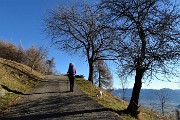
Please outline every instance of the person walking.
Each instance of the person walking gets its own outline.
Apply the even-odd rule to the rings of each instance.
[[[69,65],[68,72],[67,73],[69,78],[70,84],[70,91],[73,92],[74,86],[74,81],[76,73],[76,68],[75,68],[73,63],[70,63]]]

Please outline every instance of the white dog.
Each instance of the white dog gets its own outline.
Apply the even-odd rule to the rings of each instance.
[[[101,97],[102,95],[102,91],[99,90],[96,95],[97,97]]]

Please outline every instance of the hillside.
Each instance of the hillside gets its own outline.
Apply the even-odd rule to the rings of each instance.
[[[77,83],[80,88],[93,99],[97,101],[99,103],[107,108],[108,108],[117,113],[121,115],[122,120],[136,120],[130,116],[123,113],[123,110],[127,108],[128,104],[129,103],[125,101],[113,95],[113,94],[99,88],[91,84],[92,83],[86,80],[78,79],[76,83]],[[149,109],[145,108],[141,106],[140,107],[140,111],[141,111],[138,117],[139,120],[175,120],[172,118],[168,118],[170,117],[163,116],[160,114],[156,112],[152,111]],[[101,97],[97,97],[96,94],[99,90],[103,91],[103,96]]]
[[[1,112],[14,103],[14,101],[20,96],[18,95],[28,94],[30,90],[34,87],[38,85],[39,81],[43,80],[43,76],[39,73],[35,71],[30,71],[32,70],[28,67],[24,65],[11,61],[3,59],[0,58],[0,85],[0,108]],[[122,111],[127,107],[128,103],[118,98],[112,94],[104,90],[102,90],[103,92],[103,96],[101,97],[97,97],[96,94],[98,90],[101,90],[99,88],[94,85],[93,85],[88,81],[81,78],[77,78],[76,82],[79,88],[83,91],[90,97],[102,105],[106,108],[108,108],[108,110],[113,111],[119,114],[122,120],[135,120],[135,119],[123,113]],[[140,107],[141,111],[139,115],[139,120],[159,120],[157,119],[166,120],[174,120],[169,118],[160,115],[160,114],[151,111],[142,107]],[[37,93],[34,95],[44,95],[48,94],[49,95],[53,95],[57,93],[55,92],[47,92],[47,90],[52,90],[48,88],[47,88],[44,93]],[[59,84],[55,83],[52,84],[59,86],[62,83],[60,82]],[[52,78],[56,80],[53,82],[57,82],[56,78]],[[63,89],[61,88],[61,86],[59,90]],[[60,94],[59,92],[56,94]],[[63,104],[65,103],[60,103]]]
[[[46,77],[46,79],[41,81],[41,85],[33,89],[29,95],[25,95],[23,96],[16,102],[17,104],[10,107],[7,112],[3,114],[0,116],[0,120],[120,120],[120,116],[99,104],[95,101],[90,98],[75,85],[74,88],[74,92],[70,92],[68,87],[67,86],[67,80],[68,80],[67,76],[55,76],[51,75],[51,76]]]
[[[12,105],[15,100],[19,97],[19,95],[28,93],[32,88],[38,84],[38,81],[42,79],[43,78],[41,74],[33,70],[31,72],[31,68],[28,67],[19,63],[12,61],[0,58],[0,112],[1,112],[7,108],[8,106]]]

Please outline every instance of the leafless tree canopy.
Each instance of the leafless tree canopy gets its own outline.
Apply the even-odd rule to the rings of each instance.
[[[156,92],[156,96],[157,95],[161,105],[161,111],[164,116],[165,113],[165,109],[164,111],[165,107],[165,106],[168,101],[170,97],[170,95],[164,91],[160,90]]]
[[[130,73],[134,70],[141,64],[141,66],[148,70],[148,75],[153,75],[157,77],[158,73],[162,74],[167,75],[167,73],[172,73],[172,71],[168,72],[169,66],[168,62],[176,64],[179,60],[180,52],[180,34],[179,30],[180,20],[179,10],[177,10],[177,6],[173,6],[165,0],[163,4],[161,0],[123,0],[119,1],[105,1],[105,6],[109,11],[109,16],[111,16],[111,20],[116,22],[114,29],[117,31],[119,43],[115,46],[118,53],[118,57],[123,69],[122,70],[122,74],[126,73]]]
[[[178,75],[180,52],[180,29],[179,31],[180,23],[180,17],[178,5],[174,5],[168,0],[106,0],[102,2],[100,7],[105,9],[113,30],[113,33],[117,33],[117,42],[115,42],[119,44],[114,45],[114,49],[117,53],[116,55],[119,60],[121,72],[122,76],[127,75],[131,75],[135,74],[135,82],[134,86],[131,100],[129,105],[126,111],[130,112],[134,115],[136,115],[138,107],[138,103],[139,95],[142,84],[142,79],[146,77],[150,77],[150,79],[161,79],[163,76],[167,79],[162,79],[172,81],[172,79],[168,79],[167,75],[168,76],[179,77]]]
[[[46,74],[50,74],[48,75],[53,74],[53,70],[55,66],[54,58],[51,59],[46,61],[47,69],[47,70]]]
[[[112,42],[110,38],[110,34],[111,33],[107,32],[106,19],[102,20],[103,19],[99,19],[103,16],[103,11],[94,6],[90,6],[86,4],[78,5],[77,6],[76,4],[71,6],[58,8],[58,10],[51,13],[45,21],[46,21],[47,26],[46,30],[48,34],[52,37],[52,43],[58,46],[59,49],[66,51],[70,53],[74,52],[73,53],[85,55],[85,59],[87,59],[89,64],[89,76],[88,80],[93,82],[93,75],[94,63],[96,60],[104,58],[104,54],[109,48],[109,44],[113,43]],[[97,56],[100,52],[102,56]]]

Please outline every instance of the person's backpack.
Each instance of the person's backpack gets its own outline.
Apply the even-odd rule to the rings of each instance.
[[[69,68],[69,74],[74,75],[74,67],[72,66],[70,67]]]

